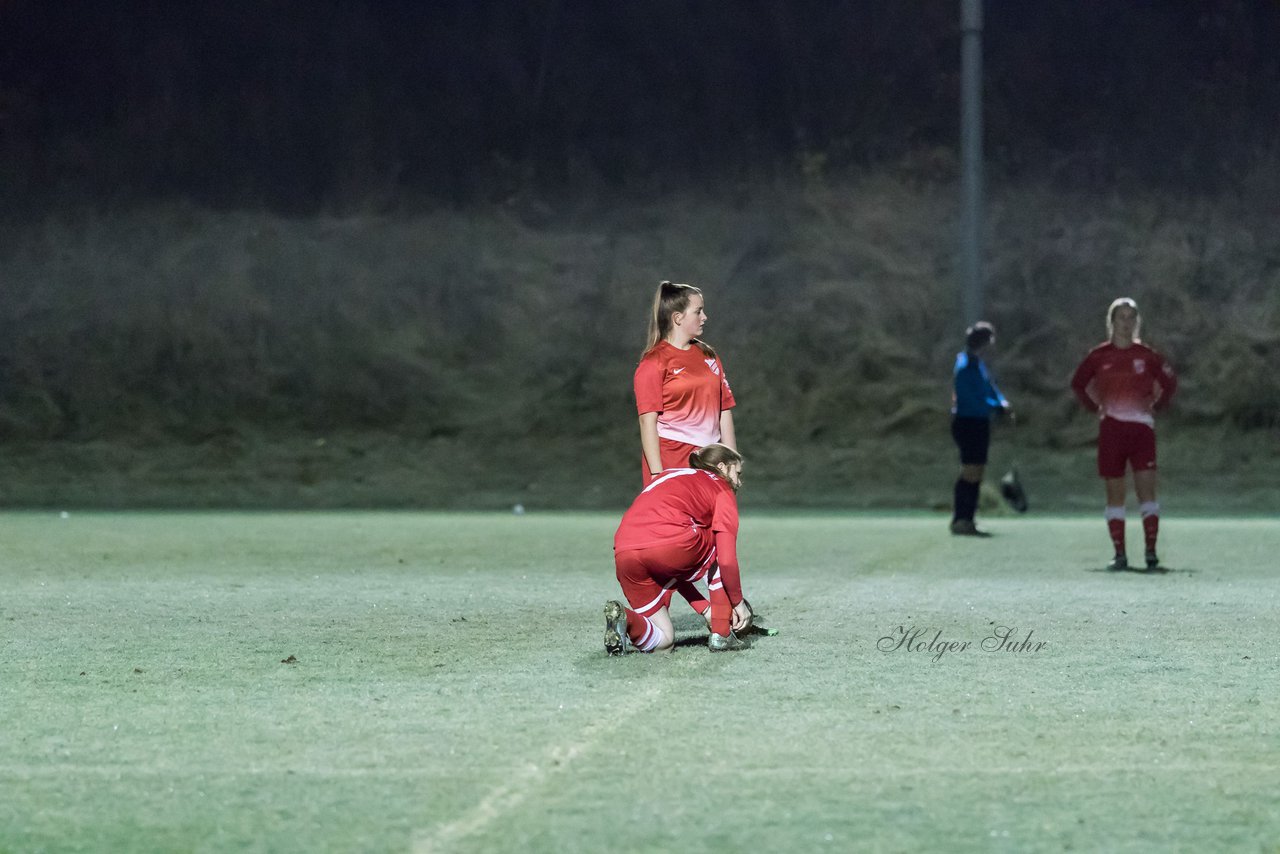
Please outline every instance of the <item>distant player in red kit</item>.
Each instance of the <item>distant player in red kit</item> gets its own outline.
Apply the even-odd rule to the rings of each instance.
[[[1118,570],[1128,569],[1125,541],[1125,466],[1132,468],[1135,492],[1140,504],[1145,540],[1145,562],[1148,569],[1158,568],[1157,543],[1160,510],[1156,496],[1157,478],[1154,412],[1167,408],[1177,388],[1176,376],[1164,357],[1139,340],[1140,318],[1135,300],[1120,297],[1111,303],[1107,313],[1108,341],[1092,349],[1075,371],[1071,381],[1072,391],[1087,409],[1100,415],[1097,461],[1099,475],[1104,479],[1106,492],[1105,516],[1116,556],[1108,568]]]
[[[609,655],[621,655],[629,642],[640,653],[671,649],[675,635],[668,609],[672,589],[677,583],[709,578],[711,635],[707,644],[712,651],[736,651],[746,646],[734,633],[751,627],[752,611],[743,594],[737,556],[738,510],[736,494],[741,484],[742,456],[724,444],[712,444],[696,450],[689,458],[690,467],[669,469],[645,488],[624,514],[614,539],[616,574],[630,609],[615,601],[606,602],[604,644]]]
[[[717,442],[736,450],[736,440],[732,412],[735,402],[721,360],[710,346],[700,339],[707,318],[702,292],[694,286],[663,281],[656,292],[649,328],[648,342],[634,375],[634,391],[638,410],[643,460],[642,481],[646,486],[666,469],[687,467],[689,454],[701,447]]]

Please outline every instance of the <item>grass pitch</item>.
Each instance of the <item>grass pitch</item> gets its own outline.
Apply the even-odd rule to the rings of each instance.
[[[777,637],[756,637],[746,653],[709,655],[696,619],[676,605],[680,644],[672,655],[605,657],[600,641],[602,601],[617,595],[610,549],[616,514],[365,514],[0,514],[0,851],[812,851],[1280,850],[1280,666],[1280,582],[1273,570],[1280,523],[1273,520],[1165,519],[1162,547],[1167,573],[1105,573],[1108,548],[1101,518],[994,519],[990,540],[950,538],[942,516],[745,515],[741,553],[747,593]]]

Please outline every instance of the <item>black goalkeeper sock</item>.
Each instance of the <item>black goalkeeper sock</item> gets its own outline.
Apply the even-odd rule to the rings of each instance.
[[[980,484],[958,479],[955,486],[955,497],[956,519],[972,521],[974,517],[979,500]]]
[[[954,493],[953,502],[954,512],[953,521],[960,521],[971,520],[973,516],[972,508],[969,507],[968,497],[967,482],[962,479],[957,479],[954,486]]]

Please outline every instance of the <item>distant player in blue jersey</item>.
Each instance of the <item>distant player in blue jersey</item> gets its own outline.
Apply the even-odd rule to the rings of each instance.
[[[952,535],[986,536],[975,526],[974,515],[978,504],[980,488],[988,458],[991,418],[1010,413],[1009,403],[994,383],[981,357],[981,352],[995,342],[995,330],[991,323],[980,321],[966,330],[966,348],[956,356],[953,377],[953,398],[951,434],[959,450],[961,469],[954,487],[954,513],[950,528]]]

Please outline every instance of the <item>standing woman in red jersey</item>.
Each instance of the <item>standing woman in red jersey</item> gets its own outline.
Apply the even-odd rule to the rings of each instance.
[[[714,350],[700,338],[707,319],[702,292],[694,286],[663,281],[655,294],[647,345],[634,375],[634,389],[638,411],[642,452],[642,483],[649,484],[666,469],[687,466],[690,452],[715,442],[737,449],[732,412],[735,402],[721,362]]]
[[[640,493],[622,518],[614,540],[616,574],[630,608],[617,601],[606,602],[604,644],[609,655],[621,655],[629,642],[639,652],[665,651],[674,645],[674,632],[668,609],[671,589],[680,583],[691,583],[709,574],[711,636],[707,644],[712,651],[736,651],[746,646],[734,633],[751,627],[752,611],[743,594],[737,555],[738,509],[736,494],[741,485],[742,456],[724,444],[711,444],[690,454],[688,468],[672,468],[653,481]]]
[[[1106,494],[1105,516],[1115,554],[1109,570],[1129,569],[1125,543],[1125,466],[1132,468],[1135,492],[1140,505],[1145,539],[1145,562],[1148,570],[1160,567],[1156,549],[1159,521],[1154,413],[1167,407],[1178,387],[1175,374],[1163,356],[1142,343],[1139,337],[1140,317],[1135,300],[1120,297],[1111,303],[1106,318],[1109,340],[1092,349],[1075,371],[1071,381],[1072,390],[1085,408],[1100,415],[1100,424],[1097,451],[1098,474],[1104,479]]]

